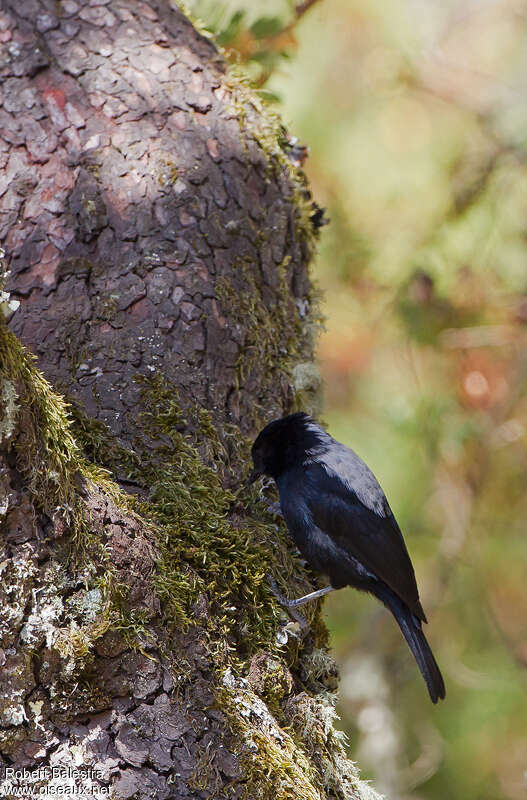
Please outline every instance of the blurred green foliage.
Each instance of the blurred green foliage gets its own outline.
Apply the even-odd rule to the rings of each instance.
[[[296,48],[297,44],[293,31],[296,21],[311,4],[311,0],[304,4],[296,4],[291,0],[269,0],[263,5],[233,0],[191,0],[188,5],[192,11],[215,36],[217,42],[232,62],[243,64],[245,72],[255,87],[260,88],[264,97],[270,100],[279,100],[279,96],[264,87],[269,78],[278,68],[282,60],[287,59]]]
[[[314,276],[325,291],[327,326],[318,350],[326,387],[325,417],[331,433],[357,450],[379,477],[407,539],[430,624],[426,631],[447,680],[447,700],[437,708],[429,703],[423,683],[390,616],[372,600],[348,589],[331,595],[325,604],[335,650],[342,667],[341,722],[351,735],[351,751],[364,771],[389,798],[488,800],[525,798],[527,768],[527,107],[525,103],[527,10],[524,4],[498,0],[435,3],[430,0],[319,0],[307,13],[295,14],[295,4],[277,1],[264,6],[231,0],[213,25],[234,59],[246,65],[256,85],[281,99],[280,111],[288,127],[312,149],[306,167],[317,201],[326,207],[332,224],[324,230]]]

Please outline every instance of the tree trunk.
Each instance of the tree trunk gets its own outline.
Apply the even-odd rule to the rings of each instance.
[[[245,489],[250,439],[269,419],[315,402],[317,386],[311,351],[317,314],[307,273],[318,216],[281,126],[227,70],[215,48],[168,2],[129,0],[4,0],[0,14],[0,160],[0,238],[11,272],[7,288],[20,307],[0,329],[0,526],[3,536],[0,624],[0,752],[4,766],[0,793],[31,783],[36,793],[80,786],[91,795],[144,798],[342,798],[375,796],[357,777],[331,724],[337,671],[326,651],[326,632],[317,610],[310,608],[307,634],[286,619],[267,588],[266,575],[274,573],[286,593],[309,590],[313,578],[300,566],[285,529],[270,516],[255,490]],[[46,379],[69,399],[70,407],[48,386],[20,341],[33,352]]]

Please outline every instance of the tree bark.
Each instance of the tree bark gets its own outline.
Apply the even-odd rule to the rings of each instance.
[[[286,619],[267,588],[266,575],[274,572],[285,591],[308,590],[313,579],[299,564],[286,531],[265,511],[256,491],[245,489],[251,436],[269,419],[316,402],[317,379],[311,356],[317,314],[307,268],[313,250],[317,213],[282,126],[228,70],[214,47],[167,1],[4,0],[0,14],[0,161],[0,238],[11,272],[7,288],[20,307],[0,330],[0,527],[3,537],[0,631],[0,752],[4,767],[0,792],[25,783],[49,793],[57,786],[82,787],[89,795],[146,798],[342,798],[375,796],[358,778],[331,724],[337,670],[326,651],[326,632],[317,610],[310,609],[307,634]],[[71,405],[50,389],[20,341],[36,355],[38,368]]]

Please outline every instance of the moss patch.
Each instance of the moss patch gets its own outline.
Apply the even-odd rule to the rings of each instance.
[[[142,436],[137,436],[132,453],[117,445],[104,423],[89,421],[77,410],[75,414],[78,437],[90,457],[96,457],[104,466],[149,490],[148,499],[127,497],[127,503],[143,518],[155,526],[158,550],[153,583],[167,624],[183,628],[197,622],[209,632],[209,648],[217,663],[230,664],[238,659],[238,669],[246,668],[245,660],[262,648],[280,651],[275,635],[280,612],[267,587],[266,576],[278,565],[285,582],[296,568],[289,551],[289,536],[282,530],[270,529],[258,508],[254,518],[247,518],[247,507],[255,498],[255,491],[243,488],[237,493],[224,488],[222,478],[231,465],[224,445],[214,427],[209,413],[201,408],[182,410],[176,388],[155,377],[149,380],[141,379],[145,407],[154,410],[142,412],[137,424]],[[202,455],[205,449],[205,456],[214,458],[213,466],[207,466]],[[197,431],[192,438],[182,431],[190,429]]]
[[[144,411],[137,421],[138,436],[132,452],[117,444],[104,424],[90,421],[77,412],[72,426],[65,402],[53,393],[15,337],[0,323],[0,385],[15,387],[16,398],[3,409],[15,434],[10,441],[19,467],[36,506],[50,514],[58,514],[73,530],[77,550],[82,554],[77,563],[52,559],[53,576],[43,577],[48,589],[27,624],[22,638],[30,651],[43,646],[55,675],[50,677],[50,695],[55,708],[67,716],[71,711],[71,694],[63,690],[90,661],[94,645],[108,630],[126,631],[130,642],[140,647],[140,633],[149,623],[129,610],[125,590],[105,553],[102,537],[90,529],[83,504],[81,475],[91,480],[141,518],[155,535],[157,558],[152,578],[166,624],[184,627],[197,624],[207,637],[207,649],[216,674],[215,697],[229,724],[231,741],[243,774],[234,780],[244,797],[265,800],[323,800],[328,792],[339,798],[365,795],[331,726],[332,708],[325,714],[318,686],[329,669],[321,651],[306,652],[298,642],[284,649],[275,638],[281,610],[267,588],[265,575],[273,570],[285,592],[304,592],[302,573],[291,555],[289,534],[263,511],[256,489],[226,490],[222,480],[233,467],[240,475],[241,463],[232,464],[207,410],[180,408],[175,387],[165,385],[160,377],[142,381]],[[74,695],[76,708],[103,708],[110,700],[90,684]],[[118,490],[103,466],[149,490],[148,498],[134,498]],[[310,607],[315,642],[323,645],[325,634],[314,607]],[[307,692],[291,695],[291,679],[284,657]],[[196,783],[209,784],[206,759],[196,772]],[[254,653],[259,665],[256,687],[250,684]],[[248,444],[238,437],[241,462],[246,457]],[[90,466],[82,450],[100,463]]]
[[[252,263],[238,258],[232,266],[232,277],[222,276],[216,281],[215,294],[218,302],[228,315],[232,326],[239,325],[245,332],[245,342],[235,367],[237,392],[242,386],[246,392],[247,387],[258,383],[263,396],[272,395],[272,386],[278,386],[284,378],[289,381],[293,367],[300,355],[300,343],[302,339],[302,325],[290,294],[286,272],[291,257],[287,257],[277,269],[277,285],[273,304],[269,306],[264,303],[258,276]],[[258,381],[252,379],[252,373],[258,376]],[[260,413],[266,410],[260,405]],[[259,398],[253,397],[257,405]]]
[[[51,515],[59,509],[68,514],[73,507],[76,495],[75,478],[82,461],[82,454],[72,435],[66,405],[61,397],[53,393],[49,385],[35,366],[34,359],[8,329],[4,322],[0,321],[0,392],[11,399],[3,408],[1,423],[3,431],[13,431],[15,427],[20,431],[13,445],[16,456],[17,467],[25,478],[25,485],[41,509]]]
[[[283,613],[267,588],[266,573],[275,572],[285,592],[305,591],[299,568],[291,554],[289,534],[269,519],[255,490],[241,489],[237,494],[223,487],[222,476],[229,467],[226,451],[205,409],[181,409],[176,390],[158,378],[142,379],[144,406],[153,410],[142,413],[138,426],[141,432],[131,453],[114,444],[106,426],[86,420],[78,411],[76,427],[87,451],[105,457],[105,464],[151,490],[147,500],[129,500],[137,511],[156,526],[158,555],[153,581],[162,606],[166,624],[186,627],[196,623],[204,631],[217,678],[215,696],[219,708],[226,717],[242,773],[233,783],[242,785],[243,797],[265,800],[323,800],[330,789],[335,797],[354,797],[358,780],[352,766],[345,760],[342,746],[331,726],[334,708],[302,692],[302,701],[291,705],[293,679],[285,661],[291,665],[299,681],[316,694],[334,679],[334,663],[319,649],[303,650],[302,644],[294,639],[285,649],[276,639],[279,620]],[[207,788],[213,769],[205,757],[197,766],[193,778],[196,788]],[[323,647],[327,635],[314,605],[306,609],[311,618],[314,641]],[[214,455],[219,468],[207,467],[199,451]],[[339,790],[339,782],[354,793],[346,795]],[[194,430],[192,438],[183,431]]]
[[[37,599],[33,598],[26,623],[21,633],[21,641],[31,650],[37,649],[44,641],[58,651],[63,659],[61,671],[63,679],[76,674],[83,668],[95,642],[110,628],[122,624],[123,608],[116,602],[120,595],[120,589],[101,538],[92,532],[91,523],[82,495],[86,485],[86,479],[102,483],[107,491],[115,496],[120,494],[118,488],[109,481],[107,472],[87,463],[72,433],[72,421],[66,401],[54,392],[36,367],[34,358],[0,319],[0,396],[8,399],[1,408],[0,429],[3,434],[1,444],[13,452],[15,465],[22,477],[27,507],[25,514],[31,514],[31,508],[53,520],[56,536],[69,532],[64,544],[58,541],[52,558],[42,577],[42,585]],[[31,581],[38,578],[32,560],[21,559],[18,566]],[[12,599],[15,610],[19,601],[23,605],[29,602],[24,593],[13,591]],[[64,603],[61,596],[76,591],[76,595]],[[15,581],[20,589],[22,582],[19,575]]]
[[[279,800],[324,800],[324,796],[316,787],[316,775],[302,748],[299,748],[288,732],[280,728],[264,703],[250,690],[246,681],[235,678],[231,671],[225,671],[221,685],[216,692],[218,703],[227,717],[234,739],[238,744],[238,755],[244,771],[239,783],[244,787],[242,798],[249,800],[268,800],[272,798]]]

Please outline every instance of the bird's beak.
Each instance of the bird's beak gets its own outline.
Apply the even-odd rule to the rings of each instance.
[[[260,471],[256,469],[254,469],[251,473],[248,479],[248,485],[250,485],[254,483],[263,473]]]

